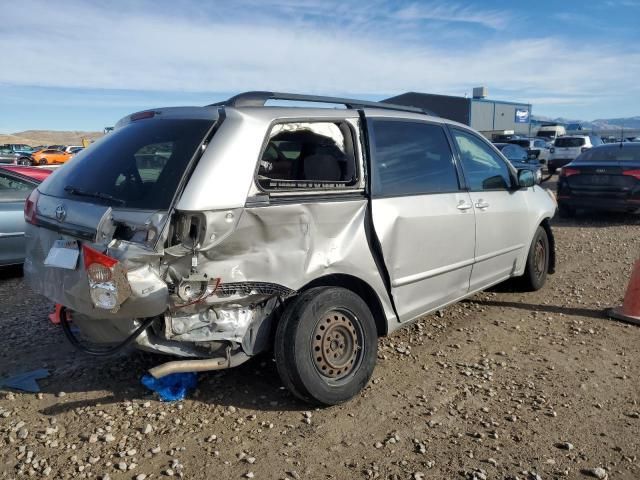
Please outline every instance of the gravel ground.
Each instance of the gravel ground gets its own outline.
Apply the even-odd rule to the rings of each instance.
[[[60,330],[45,320],[53,305],[28,291],[18,271],[5,269],[0,280],[0,375],[46,367],[52,375],[41,382],[42,394],[0,391],[0,478],[24,477],[130,479],[181,477],[185,478],[328,479],[465,479],[640,478],[640,328],[609,320],[602,315],[603,307],[621,304],[632,264],[640,250],[640,217],[602,215],[555,222],[559,269],[541,292],[522,294],[503,286],[479,294],[380,341],[379,362],[371,382],[360,396],[341,406],[314,411],[293,399],[282,386],[270,355],[261,356],[232,371],[202,374],[197,391],[184,402],[161,403],[138,382],[146,369],[165,359],[137,352],[98,360],[73,351]]]

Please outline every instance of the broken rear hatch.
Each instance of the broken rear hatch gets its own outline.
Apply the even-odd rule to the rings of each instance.
[[[167,287],[159,273],[164,240],[168,234],[170,212],[212,133],[218,116],[216,109],[179,107],[139,113],[125,118],[116,129],[75,157],[47,180],[31,195],[25,207],[27,255],[24,268],[26,281],[37,292],[76,311],[95,316],[98,309],[120,318],[147,317],[161,314],[167,307]],[[96,264],[91,276],[86,275],[91,262]]]

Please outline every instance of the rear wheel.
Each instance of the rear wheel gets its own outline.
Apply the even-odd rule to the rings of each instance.
[[[285,310],[277,328],[274,349],[277,368],[284,385],[297,397],[308,402],[323,405],[335,405],[352,398],[366,386],[373,372],[377,355],[377,332],[374,319],[367,305],[359,296],[347,289],[335,287],[317,287],[304,292],[292,301]]]
[[[38,163],[41,165],[47,165],[48,163],[47,159],[45,158],[41,158]]]
[[[549,165],[547,165],[547,169],[549,174],[551,175],[555,174],[556,170],[557,170],[556,167],[553,167]]]
[[[543,227],[539,226],[537,229],[531,244],[526,264],[525,272],[522,278],[523,287],[529,291],[535,291],[541,289],[545,283],[549,266],[549,259],[550,255],[549,248],[549,240],[546,231]]]
[[[31,162],[29,158],[27,157],[23,157],[18,160],[18,164],[23,166],[27,166],[31,165]]]

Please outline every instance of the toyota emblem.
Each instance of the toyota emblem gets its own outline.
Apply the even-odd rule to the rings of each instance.
[[[55,215],[56,219],[60,222],[63,222],[66,217],[67,214],[65,206],[61,204],[56,207],[55,211]]]

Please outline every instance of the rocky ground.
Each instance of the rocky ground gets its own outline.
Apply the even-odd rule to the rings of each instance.
[[[49,324],[45,317],[53,305],[29,292],[17,271],[5,271],[0,282],[0,376],[43,367],[51,371],[39,395],[0,390],[0,479],[25,477],[127,479],[161,478],[280,479],[522,479],[587,478],[640,479],[640,328],[609,320],[601,314],[605,306],[620,305],[633,262],[640,251],[640,217],[602,215],[554,222],[558,246],[558,270],[541,292],[523,294],[504,286],[478,295],[380,341],[379,362],[369,386],[353,401],[333,408],[313,409],[295,400],[282,386],[269,354],[253,360],[234,370],[200,375],[199,387],[185,402],[161,403],[138,382],[141,376],[162,358],[140,353],[97,359],[76,352],[67,344],[60,329]]]

